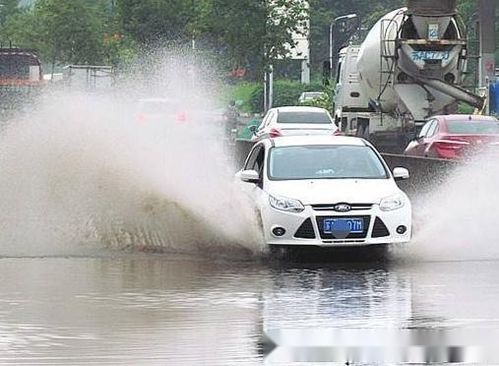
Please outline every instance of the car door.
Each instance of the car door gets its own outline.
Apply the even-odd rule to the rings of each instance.
[[[263,189],[264,183],[265,161],[266,151],[264,143],[260,143],[253,148],[248,157],[244,165],[243,170],[254,170],[259,173],[260,181],[257,183],[252,183],[240,181],[240,185],[243,192],[255,209],[255,217],[261,217],[261,210],[265,198]]]
[[[244,165],[243,170],[253,170],[259,173],[260,180],[257,184],[253,183],[242,182],[243,184],[244,190],[252,195],[256,194],[255,191],[263,189],[265,162],[265,146],[264,142],[259,144],[255,145],[248,156]]]

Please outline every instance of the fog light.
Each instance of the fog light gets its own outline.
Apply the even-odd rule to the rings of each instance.
[[[399,234],[403,234],[407,231],[407,227],[403,225],[400,225],[402,226],[398,226],[396,229],[396,232]]]
[[[284,228],[280,227],[276,227],[272,229],[272,231],[273,235],[277,237],[281,237],[281,236],[285,235],[286,231]]]

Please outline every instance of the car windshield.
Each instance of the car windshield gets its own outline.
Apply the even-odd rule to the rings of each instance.
[[[280,123],[310,124],[331,124],[332,122],[329,116],[326,112],[283,112],[281,110],[278,114],[278,118],[277,122]]]
[[[468,121],[448,121],[447,124],[448,133],[455,134],[499,134],[499,122],[489,121],[472,122]]]
[[[337,145],[329,146],[306,146],[276,147],[271,150],[269,164],[269,179],[274,180],[324,179],[352,179],[356,178],[363,179],[381,179],[388,178],[387,171],[379,158],[372,148],[365,146]]]

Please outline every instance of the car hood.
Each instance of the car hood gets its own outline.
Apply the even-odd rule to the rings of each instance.
[[[378,203],[381,199],[401,192],[395,183],[392,179],[321,179],[317,180],[270,181],[267,191],[268,193],[275,196],[283,196],[300,200],[304,205],[323,204],[330,204],[343,202],[352,204],[359,203]]]

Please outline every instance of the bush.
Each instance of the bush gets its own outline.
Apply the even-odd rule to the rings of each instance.
[[[459,103],[458,108],[458,113],[461,114],[474,114],[475,110],[474,107],[471,106],[467,104],[463,103]]]
[[[228,94],[230,95],[223,99],[227,99],[225,105],[227,105],[229,100],[233,100],[237,101],[242,104],[237,105],[242,112],[251,113],[255,112],[251,103],[252,96],[260,87],[260,83],[252,82],[243,82],[233,86],[232,86]]]

